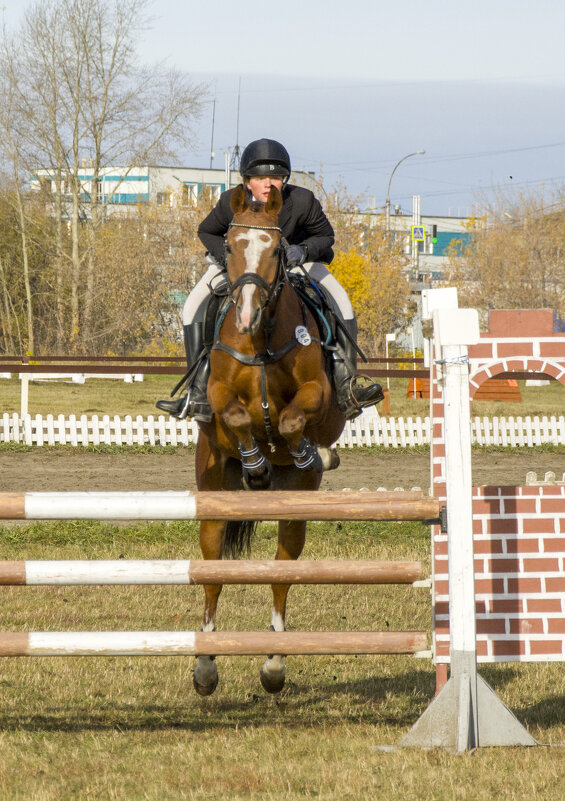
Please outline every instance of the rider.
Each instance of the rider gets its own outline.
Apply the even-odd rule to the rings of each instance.
[[[378,403],[383,397],[381,387],[375,383],[364,386],[356,386],[356,350],[357,322],[347,293],[326,267],[333,259],[334,231],[319,202],[310,190],[288,183],[291,172],[290,156],[279,142],[269,139],[252,141],[244,150],[240,162],[240,173],[250,199],[265,203],[273,185],[282,193],[283,205],[278,217],[282,235],[289,244],[286,251],[287,263],[292,271],[306,271],[310,279],[325,289],[346,332],[338,325],[336,334],[337,348],[333,355],[333,380],[339,406],[347,420],[356,417],[364,407]],[[207,385],[209,373],[209,357],[204,348],[204,325],[207,311],[213,292],[226,282],[225,261],[225,237],[233,217],[230,201],[233,188],[222,194],[216,206],[199,226],[198,235],[207,250],[208,269],[188,296],[183,309],[184,341],[189,369],[200,361],[188,392],[177,399],[157,401],[157,407],[180,419],[188,416],[208,423],[213,417],[207,398]]]

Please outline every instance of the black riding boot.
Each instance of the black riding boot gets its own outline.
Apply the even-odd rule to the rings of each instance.
[[[333,381],[339,407],[348,421],[359,415],[363,408],[376,404],[383,400],[384,396],[381,386],[368,377],[359,376],[356,369],[357,353],[352,343],[339,326],[337,332],[337,348],[333,356]],[[346,320],[344,324],[352,338],[356,341],[357,335],[357,325],[356,320]],[[365,386],[361,385],[360,380],[365,380]]]
[[[184,327],[184,341],[189,371],[199,360],[194,377],[191,382],[188,392],[178,398],[171,400],[160,400],[155,404],[158,408],[179,419],[190,417],[199,421],[208,422],[212,420],[213,413],[207,398],[207,386],[210,369],[209,356],[203,349],[203,323],[193,323]]]

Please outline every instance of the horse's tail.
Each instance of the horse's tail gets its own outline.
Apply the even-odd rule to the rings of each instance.
[[[228,558],[237,559],[243,554],[249,555],[251,546],[251,540],[257,526],[257,521],[228,521],[226,528],[222,551],[223,557]]]

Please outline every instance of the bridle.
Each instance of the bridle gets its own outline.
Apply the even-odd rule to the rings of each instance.
[[[276,247],[275,254],[279,257],[275,277],[272,282],[268,282],[261,276],[255,273],[245,272],[233,282],[229,281],[229,293],[234,304],[236,305],[244,285],[253,284],[258,287],[261,298],[260,309],[261,313],[275,300],[283,285],[288,279],[281,246]],[[241,228],[268,231],[276,231],[282,234],[282,229],[278,226],[263,226],[231,222],[230,228]],[[226,256],[232,252],[226,239]]]

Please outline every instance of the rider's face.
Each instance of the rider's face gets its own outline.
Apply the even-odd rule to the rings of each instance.
[[[276,187],[280,192],[282,190],[283,180],[284,180],[282,176],[255,176],[251,177],[246,180],[246,185],[256,200],[266,204],[269,193],[272,186]]]

